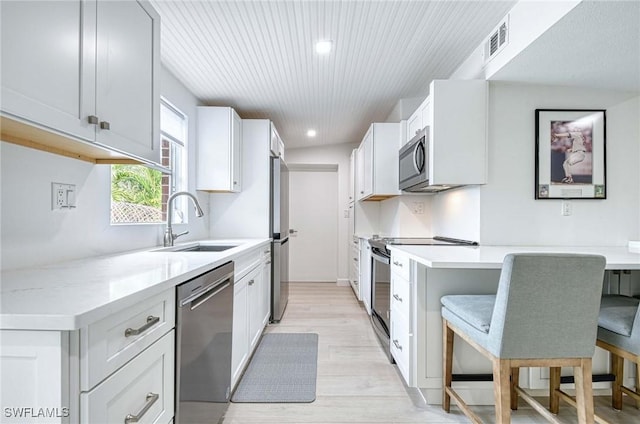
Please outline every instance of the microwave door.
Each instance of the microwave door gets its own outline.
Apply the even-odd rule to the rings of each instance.
[[[425,181],[428,178],[425,171],[426,160],[425,141],[424,137],[406,146],[400,151],[399,158],[399,188],[404,189]]]

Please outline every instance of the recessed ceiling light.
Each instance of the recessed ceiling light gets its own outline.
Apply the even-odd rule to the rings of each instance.
[[[327,54],[331,51],[332,45],[332,41],[330,40],[321,40],[316,43],[316,52],[319,54]]]
[[[310,130],[307,130],[307,137],[315,137],[317,133],[316,134],[316,130],[312,129],[308,129]]]

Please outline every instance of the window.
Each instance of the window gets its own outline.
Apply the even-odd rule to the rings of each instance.
[[[161,142],[161,164],[171,172],[164,173],[143,165],[130,165],[120,164],[111,166],[111,224],[117,224],[163,223],[167,218],[167,202],[170,195],[178,191],[187,190],[186,146],[188,125],[187,116],[164,99],[162,99],[160,110]],[[188,217],[186,199],[182,196],[173,201],[173,223],[185,223]]]

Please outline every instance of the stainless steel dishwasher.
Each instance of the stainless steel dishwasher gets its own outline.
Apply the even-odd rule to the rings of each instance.
[[[177,304],[176,327],[177,331],[176,350],[176,423],[180,424],[199,423],[210,423],[215,424],[221,422],[228,407],[230,396],[233,309],[233,286],[234,266],[232,261],[189,281],[177,287]]]

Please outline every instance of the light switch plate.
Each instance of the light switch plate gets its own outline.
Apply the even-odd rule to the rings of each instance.
[[[52,210],[64,209],[68,209],[75,208],[76,204],[75,197],[76,199],[76,188],[75,184],[70,184],[58,183],[52,182],[51,198],[52,202]]]

